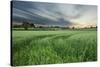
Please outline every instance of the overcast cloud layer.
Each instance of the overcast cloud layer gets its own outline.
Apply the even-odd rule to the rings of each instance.
[[[12,7],[12,11],[13,11],[12,15],[13,19],[12,17],[13,21],[21,22],[26,21],[27,21],[38,24],[51,25],[58,25],[65,26],[80,25],[90,25],[88,24],[92,25],[96,25],[97,21],[97,7],[93,5],[81,5],[69,4],[65,4],[49,3],[37,2],[33,2],[17,1],[13,1],[12,4],[13,4]]]

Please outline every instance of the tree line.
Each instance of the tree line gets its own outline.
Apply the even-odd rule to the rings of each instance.
[[[26,21],[24,21],[24,23],[23,21],[21,25],[13,25],[12,28],[25,28],[23,29],[28,30],[28,28],[54,28],[67,29],[77,29],[73,26],[72,28],[68,27],[64,27],[56,26],[49,26],[45,27],[40,25],[41,26],[35,26],[35,24],[34,23],[30,23]],[[88,28],[97,28],[97,26],[95,27],[91,26]],[[85,28],[86,28],[86,27],[85,26]]]

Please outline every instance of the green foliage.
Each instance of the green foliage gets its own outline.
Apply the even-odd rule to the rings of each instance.
[[[41,64],[49,64],[62,63],[77,62],[92,61],[96,61],[97,59],[97,35],[96,31],[78,31],[72,30],[74,31],[13,31],[13,42],[12,46],[13,54],[12,52],[13,56],[12,54],[13,65],[23,65],[36,64],[34,65]]]
[[[28,27],[29,25],[26,26],[27,28],[27,31],[69,31],[73,30],[82,31],[80,30],[87,31],[94,31],[98,29],[96,28],[81,28],[83,29],[80,28],[76,28],[72,27],[74,28],[62,27],[57,27],[59,28],[55,27],[43,27],[39,26],[41,27],[36,27],[34,26]],[[25,31],[25,27],[23,28],[24,27],[21,27],[17,28],[12,28],[12,30],[19,31]],[[31,25],[32,25],[32,24],[31,23]]]

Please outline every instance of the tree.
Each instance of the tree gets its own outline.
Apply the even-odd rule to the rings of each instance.
[[[29,23],[27,22],[23,22],[22,26],[23,26],[25,30],[28,30]]]
[[[39,26],[39,28],[43,28],[43,26]]]
[[[32,23],[30,23],[30,26],[34,28],[35,28],[35,25]]]
[[[74,25],[72,28],[73,29],[75,29]]]
[[[97,27],[98,26],[94,27],[97,28]]]
[[[90,28],[93,28],[91,25]]]

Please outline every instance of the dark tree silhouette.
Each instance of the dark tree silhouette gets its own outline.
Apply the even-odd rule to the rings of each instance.
[[[35,28],[35,25],[32,23],[30,23],[30,26],[34,28]]]
[[[59,26],[55,26],[54,28],[61,28]]]
[[[75,29],[74,25],[72,28],[73,29]]]
[[[25,30],[28,30],[29,23],[27,22],[23,22],[23,24],[22,24]]]
[[[97,28],[97,27],[98,26],[94,27]]]
[[[43,28],[43,26],[39,26],[39,28]]]
[[[90,28],[93,28],[91,25]]]

